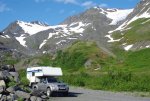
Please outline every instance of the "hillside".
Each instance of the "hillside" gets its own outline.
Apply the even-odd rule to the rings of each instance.
[[[91,42],[77,42],[65,50],[63,51],[59,51],[55,57],[56,58],[49,56],[39,57],[40,61],[39,65],[49,65],[62,67],[64,74],[64,75],[61,79],[66,82],[67,82],[72,85],[85,87],[95,89],[107,90],[122,91],[138,91],[149,92],[150,90],[149,82],[150,78],[149,72],[150,70],[150,62],[149,64],[150,56],[150,49],[145,49],[133,52],[130,51],[128,52],[118,49],[114,49],[114,53],[115,53],[117,57],[115,58],[112,57],[107,55],[96,46],[95,43]],[[86,64],[88,60],[88,66],[90,67],[85,66],[85,62]]]
[[[134,21],[127,26],[126,29],[125,29],[121,31],[117,31],[110,34],[112,34],[112,38],[115,40],[119,40],[113,44],[116,44],[123,47],[126,50],[137,50],[141,49],[148,48],[150,47],[150,29],[149,31],[150,27],[150,19],[148,18],[142,18],[140,19],[139,19],[135,21]]]

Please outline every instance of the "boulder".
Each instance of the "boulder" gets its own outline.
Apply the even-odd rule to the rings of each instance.
[[[15,94],[11,93],[10,94],[11,99],[10,97],[11,100],[9,101],[14,101],[18,98],[17,97]]]
[[[0,95],[0,99],[1,99],[2,95],[1,93]],[[1,101],[2,100],[0,100],[0,101]]]
[[[0,80],[3,80],[5,75],[4,75],[2,71],[0,71]]]
[[[5,81],[4,80],[0,80],[0,87],[6,87]]]
[[[4,76],[4,79],[10,78],[8,79],[13,79],[13,76],[6,70],[2,71],[2,72]]]
[[[42,101],[42,98],[39,97],[38,96],[36,101]]]
[[[15,94],[19,97],[23,98],[28,99],[30,98],[30,94],[23,91],[15,91]]]
[[[12,87],[7,88],[6,91],[8,91],[10,93],[14,93],[15,89],[16,88],[12,86]]]
[[[90,59],[85,62],[84,66],[86,69],[91,68],[93,60]]]
[[[32,101],[36,101],[37,99],[37,97],[35,96],[31,96],[30,99]]]
[[[1,94],[4,90],[4,87],[2,86],[0,86],[0,92]]]
[[[9,74],[13,77],[16,82],[19,82],[19,74],[16,72],[9,72]]]
[[[0,100],[1,101],[7,101],[7,96],[6,95],[2,95],[1,99]]]

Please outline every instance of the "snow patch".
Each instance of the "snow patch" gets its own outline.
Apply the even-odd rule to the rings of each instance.
[[[133,47],[133,43],[132,45],[128,45],[123,48],[127,51],[129,50]]]
[[[77,33],[83,33],[84,29],[84,28],[81,27],[87,26],[81,22],[78,22],[78,26],[74,27],[70,27],[69,30],[69,31]]]
[[[1,35],[0,34],[1,37],[6,38],[11,38],[7,35],[3,35],[5,36]]]
[[[121,40],[123,38],[115,40],[110,36],[112,35],[107,35],[105,37],[109,38],[110,40],[106,41],[108,42],[116,42]]]
[[[5,36],[6,38],[10,38],[10,36],[6,35]]]
[[[75,40],[79,38],[77,38],[68,38],[66,39]]]
[[[144,24],[150,21],[150,19],[147,20],[147,21],[140,23],[143,24]]]
[[[49,27],[47,26],[43,26],[38,24],[34,24],[21,21],[18,21],[17,24],[25,31],[23,32],[30,34],[28,35],[33,35],[41,31],[49,29]]]
[[[56,43],[57,45],[61,43],[66,42],[66,40],[62,40]]]
[[[27,38],[23,35],[19,36],[21,37],[16,37],[16,39],[22,46],[27,47],[26,42],[24,39]]]
[[[150,14],[148,12],[150,9],[150,8],[148,9],[147,10],[147,11],[140,15],[138,14],[130,20],[125,22],[116,29],[112,31],[115,31],[120,30],[120,31],[124,29],[126,26],[127,28],[127,24],[128,25],[134,21],[141,18],[150,18]]]
[[[40,49],[46,44],[47,40],[46,38],[40,45],[39,48]]]
[[[149,45],[147,46],[146,47],[146,48],[150,48],[150,45]]]
[[[117,10],[113,12],[107,12],[106,16],[111,19],[112,19],[112,22],[108,25],[115,25],[120,21],[124,20],[133,10],[134,9],[129,9],[125,10]]]

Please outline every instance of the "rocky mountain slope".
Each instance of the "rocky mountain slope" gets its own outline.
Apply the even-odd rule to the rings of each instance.
[[[150,1],[148,0],[141,0],[141,1],[135,8],[132,13],[130,13],[124,22],[117,28],[115,30],[109,31],[109,34],[105,36],[111,39],[107,42],[114,42],[118,45],[122,47],[126,50],[136,50],[145,48],[149,48],[150,46],[150,29],[149,31],[150,25]]]
[[[0,47],[5,47],[13,49],[24,53],[29,55],[33,55],[41,53],[53,53],[60,49],[63,49],[69,46],[74,42],[78,40],[91,40],[97,42],[98,46],[102,49],[108,53],[112,54],[111,51],[111,47],[112,43],[109,42],[119,41],[121,39],[113,39],[112,34],[112,32],[124,30],[128,28],[127,26],[132,22],[140,18],[149,18],[150,7],[148,6],[150,5],[149,0],[142,0],[136,7],[133,11],[133,9],[111,9],[96,7],[91,8],[82,13],[72,16],[68,18],[63,22],[58,25],[54,26],[50,26],[46,24],[37,21],[31,22],[16,21],[12,23],[6,28],[4,29],[0,35]]]

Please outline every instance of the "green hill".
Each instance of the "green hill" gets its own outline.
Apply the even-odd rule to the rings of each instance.
[[[150,49],[145,49],[137,51],[131,52],[132,51],[127,52],[119,49],[114,50],[114,54],[115,53],[117,57],[113,58],[107,55],[105,52],[101,51],[94,42],[86,42],[78,41],[68,48],[63,51],[59,51],[56,56],[55,59],[51,57],[51,59],[46,56],[43,57],[45,58],[40,58],[41,60],[41,65],[44,65],[46,63],[45,65],[49,65],[57,66],[62,67],[64,74],[64,76],[60,79],[70,84],[71,85],[80,86],[95,89],[107,90],[122,91],[140,91],[149,92],[150,90],[150,84],[149,86],[150,80]],[[89,68],[85,68],[85,64],[88,60],[92,60],[91,64]],[[49,61],[50,62],[46,62],[44,61]]]

